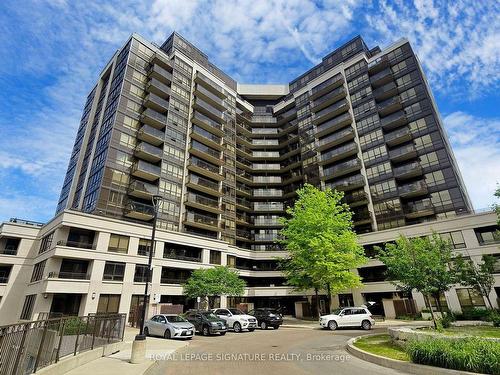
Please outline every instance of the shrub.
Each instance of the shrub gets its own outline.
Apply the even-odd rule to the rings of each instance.
[[[456,320],[455,316],[451,313],[446,313],[440,321],[442,327],[445,328],[449,328],[452,324],[452,322],[456,321]]]
[[[500,312],[495,310],[492,311],[491,310],[487,318],[488,321],[493,323],[494,327],[500,327]]]
[[[461,314],[457,316],[457,320],[481,320],[486,321],[490,313],[490,311],[486,309],[474,308],[463,308],[462,310],[462,314]]]
[[[470,338],[457,340],[431,338],[421,341],[410,341],[407,345],[405,349],[411,360],[415,363],[422,364],[463,371],[477,372],[497,375],[500,374],[500,342],[483,340],[475,338]]]
[[[87,323],[79,317],[74,317],[67,319],[64,324],[64,335],[71,335],[84,334],[85,332],[87,327]]]

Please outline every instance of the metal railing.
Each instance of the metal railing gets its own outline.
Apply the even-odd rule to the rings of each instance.
[[[57,242],[57,246],[62,246],[79,248],[88,249],[94,249],[96,248],[96,244],[85,242],[74,241],[68,240],[61,240]]]
[[[76,272],[49,272],[47,278],[66,279],[88,280],[90,280],[90,274],[86,273]]]
[[[92,315],[80,317],[65,317],[40,320],[3,326],[0,326],[0,375],[21,375],[34,373],[38,370],[57,362],[64,357],[77,354],[123,340],[126,314],[111,314],[109,315]]]

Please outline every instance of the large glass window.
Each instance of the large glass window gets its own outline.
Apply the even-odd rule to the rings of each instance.
[[[100,314],[109,314],[118,313],[119,310],[120,296],[119,294],[101,294],[99,298],[98,306],[97,309],[97,313]]]
[[[221,255],[220,251],[212,250],[210,250],[210,264],[216,264],[220,265],[221,263]]]
[[[484,299],[478,292],[471,288],[460,288],[455,290],[456,291],[460,304],[462,308],[485,307]]]
[[[108,262],[108,260],[105,264],[105,267],[103,276],[103,280],[118,281],[123,281],[125,269],[125,263],[117,262]]]
[[[129,237],[120,235],[112,234],[110,238],[109,244],[108,247],[108,251],[113,252],[124,253],[125,255],[128,251],[129,241]]]
[[[32,294],[34,295],[27,295],[25,298],[24,304],[21,312],[20,319],[23,320],[30,320],[32,317],[33,309],[36,299],[36,294]]]
[[[134,282],[147,282],[147,278],[148,266],[146,265],[136,265],[135,269],[134,278]]]
[[[451,232],[441,233],[440,236],[451,243],[455,249],[459,249],[467,247],[466,246],[465,241],[463,237],[463,235],[461,231],[455,231]]]

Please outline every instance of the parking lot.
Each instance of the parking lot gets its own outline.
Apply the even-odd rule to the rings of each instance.
[[[350,355],[345,349],[346,342],[352,337],[366,334],[366,331],[340,329],[334,332],[320,329],[294,328],[283,327],[278,330],[259,330],[239,333],[229,332],[224,337],[212,336],[206,337],[198,335],[192,339],[187,347],[181,349],[174,354],[159,358],[161,365],[157,370],[156,374],[262,374],[347,374],[352,375],[369,373],[373,375],[380,374],[389,375],[402,373],[362,361]],[[386,328],[376,328],[369,333],[382,333]]]

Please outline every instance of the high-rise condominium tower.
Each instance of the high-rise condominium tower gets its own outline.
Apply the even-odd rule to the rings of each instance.
[[[408,41],[402,40],[383,50],[377,47],[368,49],[361,37],[356,37],[323,58],[322,62],[287,85],[240,85],[208,61],[207,56],[179,35],[174,32],[160,48],[135,34],[110,60],[87,98],[57,209],[70,209],[133,221],[149,222],[153,219],[152,195],[159,194],[164,198],[158,220],[158,227],[216,238],[241,247],[256,250],[273,250],[280,226],[278,219],[295,198],[296,190],[305,182],[324,188],[333,188],[345,192],[345,200],[353,209],[355,229],[360,233],[397,227],[470,212],[471,205],[422,69]]]

